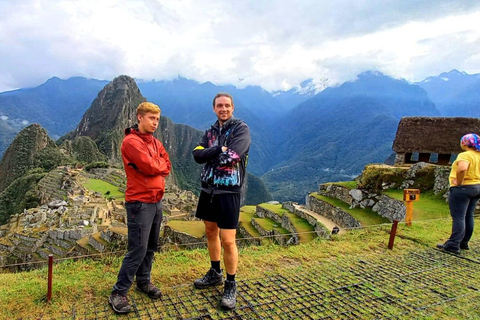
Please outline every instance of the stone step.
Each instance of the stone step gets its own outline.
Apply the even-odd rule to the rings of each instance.
[[[59,239],[53,239],[49,237],[48,240],[47,238],[48,243],[53,244],[64,249],[69,250],[75,246],[75,243],[74,243],[70,241]]]
[[[23,241],[30,242],[34,243],[42,239],[39,237],[34,237],[17,233],[15,233],[14,232],[13,237]]]
[[[23,243],[21,243],[15,247],[15,251],[17,251],[25,253],[32,253],[33,251],[34,245],[30,246]]]
[[[65,256],[68,251],[61,247],[51,243],[46,242],[46,243],[43,244],[43,247],[54,254],[61,257]]]
[[[83,238],[76,241],[78,251],[82,252],[85,254],[92,254],[99,253],[96,249],[89,244],[89,242],[90,236],[87,236]]]
[[[98,232],[89,236],[88,244],[92,246],[96,250],[99,252],[104,252],[106,248],[108,242],[101,238],[101,232]]]
[[[42,259],[48,260],[50,254],[53,254],[54,258],[58,257],[47,249],[42,247],[43,248],[38,248],[36,252]]]

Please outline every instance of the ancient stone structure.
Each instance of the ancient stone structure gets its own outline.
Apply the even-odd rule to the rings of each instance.
[[[388,219],[391,221],[396,220],[400,221],[405,218],[406,208],[403,202],[389,197],[388,196],[370,192],[368,190],[356,189],[350,189],[341,185],[327,184],[319,185],[319,193],[330,198],[338,199],[350,205],[350,208],[354,208],[358,207],[363,209],[370,208],[379,215]],[[418,164],[411,167],[411,169],[416,172],[413,168]],[[343,215],[349,214],[345,212]]]
[[[282,204],[282,208],[286,209],[300,217],[308,221],[310,225],[312,225],[316,233],[319,238],[330,238],[331,232],[320,222],[314,217],[308,213],[308,209],[303,206],[297,203],[288,201],[283,203]]]
[[[331,220],[335,222],[339,226],[343,228],[352,228],[361,227],[360,222],[354,218],[349,214],[341,209],[321,200],[312,195],[308,195],[306,198],[306,205],[307,209],[317,212]]]
[[[181,245],[182,248],[192,249],[199,248],[206,248],[206,238],[205,234],[202,238],[197,238],[189,234],[182,232],[176,230],[169,227],[165,225],[163,235],[162,245],[168,244]]]
[[[265,218],[269,218],[280,224],[282,227],[290,232],[293,239],[288,240],[290,245],[291,244],[299,244],[298,233],[296,229],[290,220],[287,215],[280,216],[280,215],[267,209],[257,205],[256,209],[256,213],[258,217]]]
[[[400,120],[393,145],[393,150],[396,152],[395,165],[401,165],[407,163],[421,162],[434,163],[442,165],[448,165],[453,157],[461,151],[459,143],[462,136],[468,133],[480,133],[480,118],[448,117],[405,117]],[[418,159],[414,160],[412,158],[413,154],[418,154]]]

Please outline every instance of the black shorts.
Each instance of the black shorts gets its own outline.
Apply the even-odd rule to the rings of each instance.
[[[218,227],[221,229],[236,229],[238,225],[240,208],[241,194],[239,193],[234,193],[216,194],[212,196],[208,193],[201,191],[196,213],[196,217],[203,220],[211,222],[216,222]]]

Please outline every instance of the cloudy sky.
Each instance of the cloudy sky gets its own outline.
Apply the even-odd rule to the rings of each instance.
[[[145,80],[167,80],[181,76],[201,82],[210,81],[218,85],[230,83],[242,88],[247,85],[259,85],[268,90],[288,89],[311,77],[317,82],[333,85],[354,79],[358,73],[368,70],[377,70],[393,77],[416,81],[454,69],[471,73],[480,73],[480,1],[476,0],[297,0],[279,0],[273,1],[249,0],[222,1],[216,0],[0,0],[0,91],[36,86],[55,76],[64,79],[75,76],[109,80],[122,74]]]

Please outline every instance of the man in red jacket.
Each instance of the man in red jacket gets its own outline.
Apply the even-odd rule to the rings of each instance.
[[[142,102],[137,109],[138,125],[125,129],[125,136],[121,148],[122,156],[127,178],[127,186],[125,196],[127,214],[128,236],[128,251],[124,258],[116,283],[109,298],[109,302],[116,313],[127,313],[132,311],[126,295],[136,276],[136,288],[153,299],[161,298],[161,291],[151,281],[151,271],[154,254],[157,248],[162,217],[162,204],[161,200],[164,194],[165,186],[164,178],[170,173],[171,165],[168,155],[162,143],[153,136],[153,132],[157,129],[160,117],[160,108],[155,104],[148,102]]]

